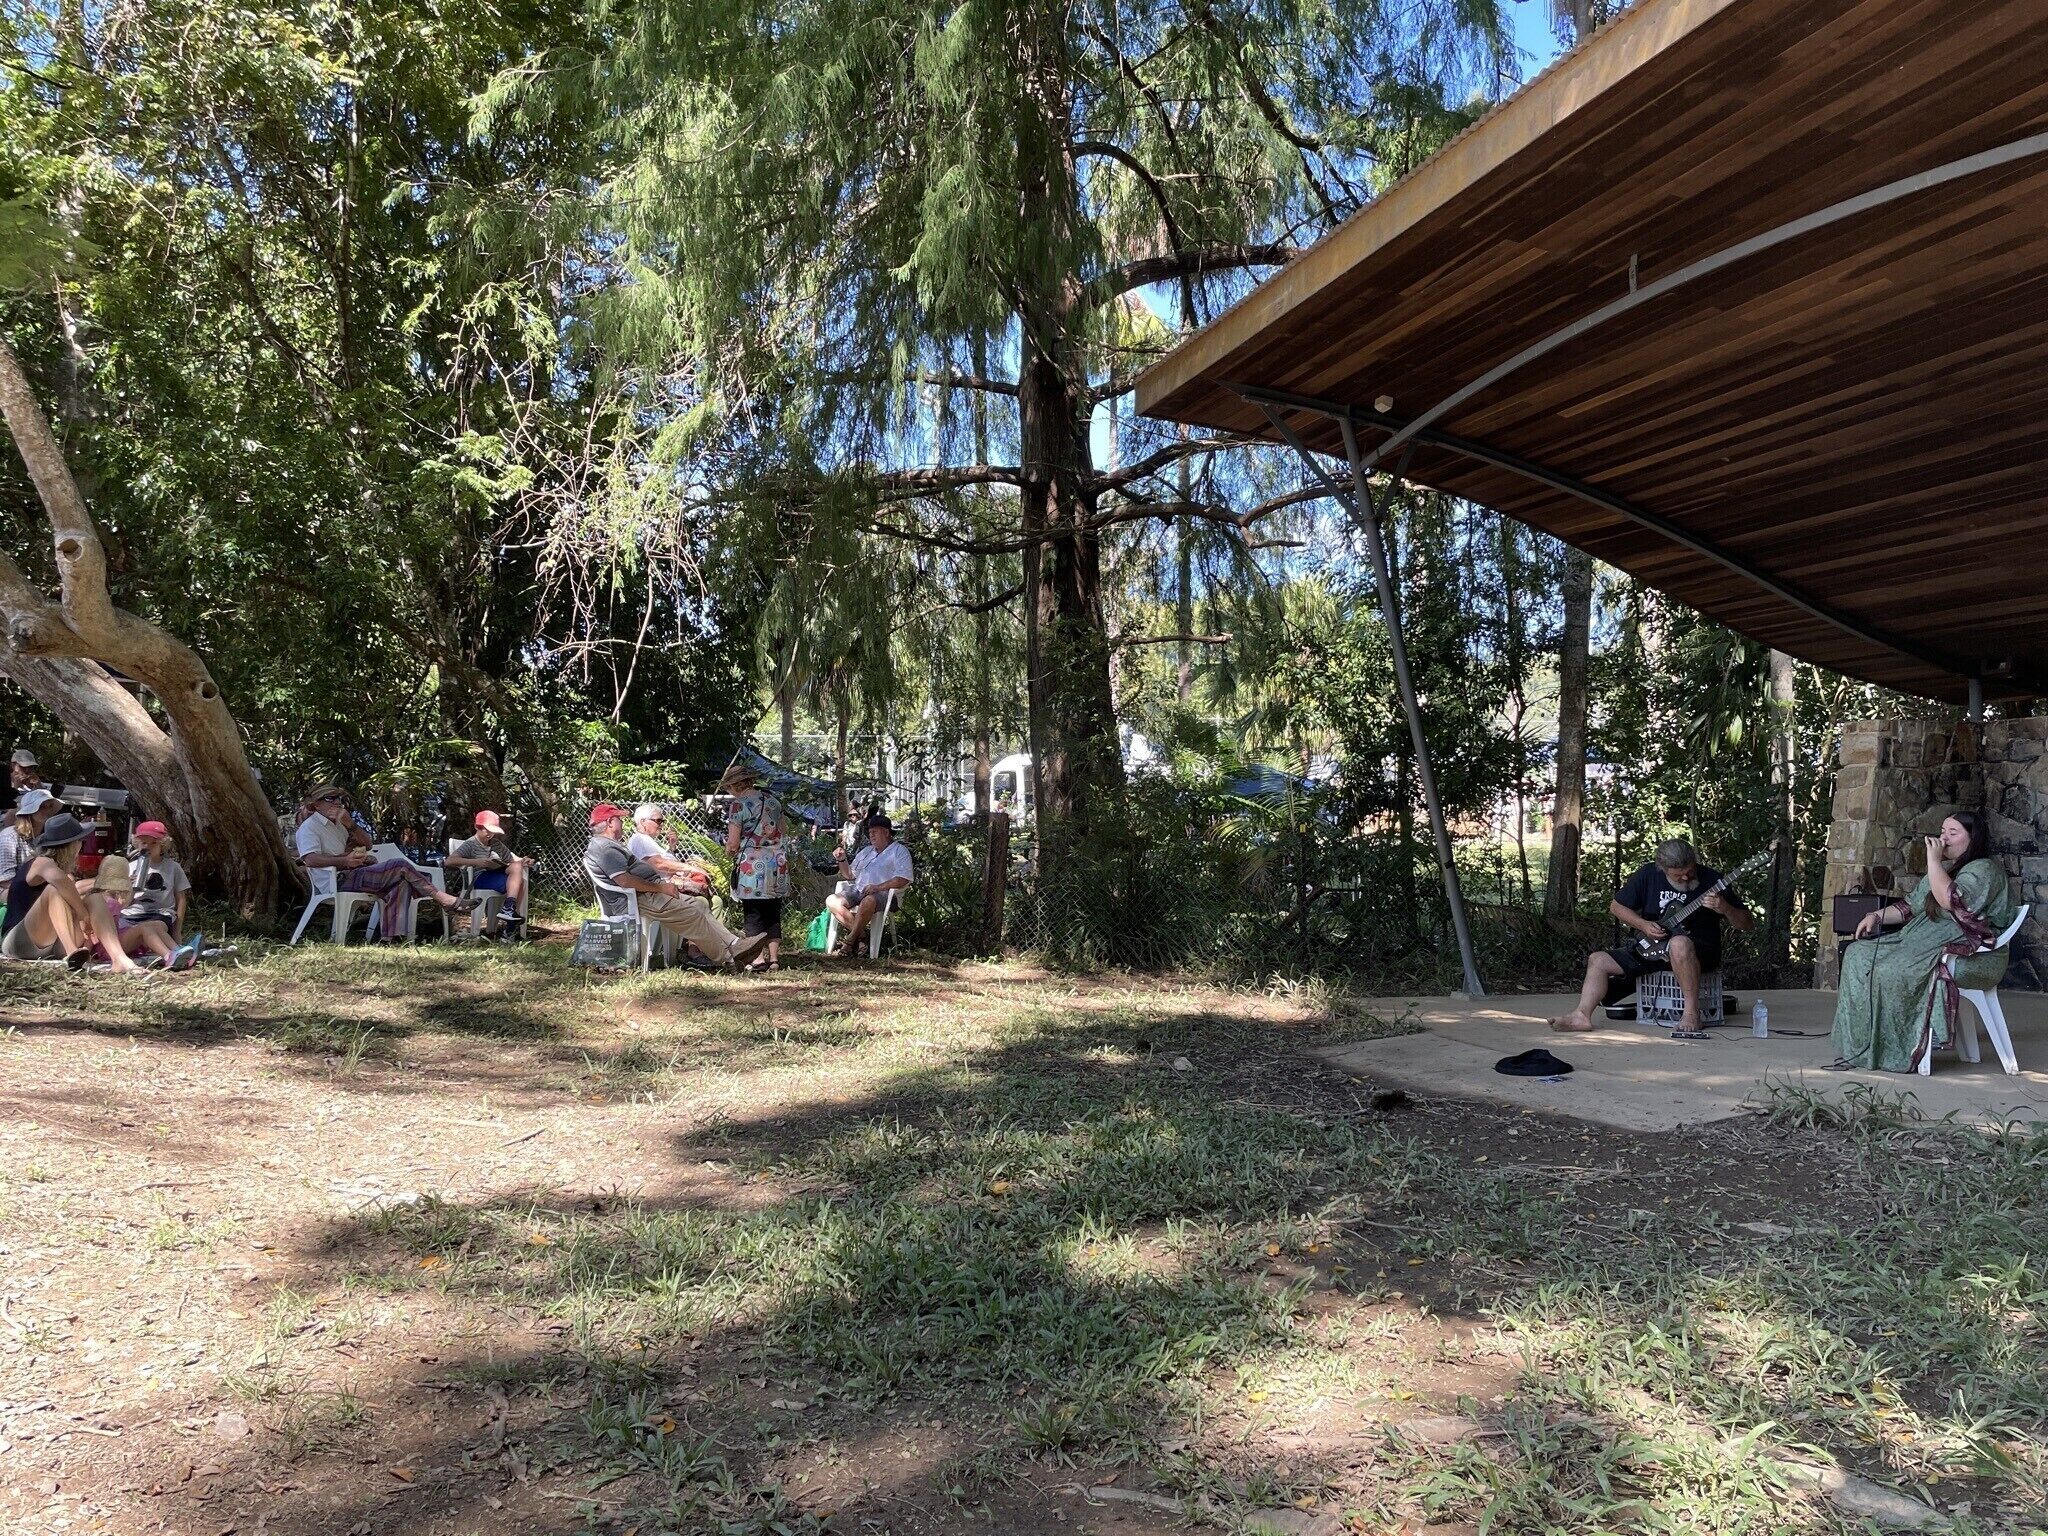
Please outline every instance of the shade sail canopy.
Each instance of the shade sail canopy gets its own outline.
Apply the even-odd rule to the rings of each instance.
[[[1343,453],[1336,413],[1348,413],[1368,457],[1418,418],[1426,426],[1387,456],[1410,480],[1473,500],[1560,536],[1749,636],[1841,672],[1927,696],[1961,701],[1974,674],[1993,698],[2048,692],[2048,43],[2048,2],[2013,0],[1644,0],[1155,365],[1139,380],[1138,410],[1155,417],[1278,439],[1261,399],[1312,449]]]

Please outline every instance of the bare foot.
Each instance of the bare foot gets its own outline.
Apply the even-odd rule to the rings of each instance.
[[[1548,1021],[1550,1029],[1561,1032],[1589,1032],[1595,1027],[1583,1012],[1575,1010],[1571,1013]]]

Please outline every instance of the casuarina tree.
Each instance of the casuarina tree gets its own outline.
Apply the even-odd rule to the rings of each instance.
[[[785,509],[827,485],[868,532],[967,555],[1022,554],[1029,718],[1042,830],[1055,860],[1113,804],[1122,779],[1104,614],[1103,543],[1112,527],[1146,519],[1204,518],[1240,537],[1262,517],[1300,500],[1185,499],[1177,465],[1228,445],[1168,431],[1103,452],[1100,410],[1162,345],[1357,207],[1459,120],[1444,104],[1491,91],[1506,44],[1495,0],[1082,0],[596,0],[588,42],[504,73],[484,101],[482,125],[596,122],[586,177],[534,205],[618,235],[610,332],[628,357],[668,377],[687,358],[694,386],[673,448],[718,432],[753,445],[752,492]],[[1008,526],[961,517],[961,487],[994,487],[1007,498]]]

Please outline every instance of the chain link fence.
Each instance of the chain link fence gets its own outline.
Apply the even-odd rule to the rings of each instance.
[[[1392,837],[1343,832],[1335,821],[1299,807],[1260,810],[1203,796],[1157,793],[1141,815],[1096,836],[1043,873],[1029,823],[1013,827],[1000,934],[992,942],[982,926],[986,834],[979,829],[936,827],[911,817],[898,829],[914,860],[917,878],[893,922],[894,942],[940,955],[969,956],[1008,947],[1079,968],[1108,966],[1150,971],[1196,969],[1236,976],[1307,975],[1360,978],[1385,993],[1456,986],[1459,968],[1447,907],[1428,848]],[[1565,985],[1577,979],[1586,949],[1607,943],[1605,925],[1593,920],[1557,924],[1511,902],[1470,901],[1472,923],[1483,974]],[[592,895],[582,866],[591,796],[560,800],[553,823],[532,803],[513,805],[509,837],[515,850],[532,858],[535,896],[545,905],[586,908]],[[785,932],[800,935],[837,878],[829,855],[838,835],[792,818],[791,889]],[[667,838],[682,856],[699,855],[724,878],[724,809],[695,799],[660,801]],[[738,916],[722,893],[715,903],[729,922]],[[423,856],[439,859],[445,840]]]

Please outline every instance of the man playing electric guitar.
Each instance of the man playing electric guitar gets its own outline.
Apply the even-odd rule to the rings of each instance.
[[[1701,865],[1691,843],[1675,838],[1658,845],[1654,862],[1639,869],[1609,904],[1612,916],[1640,936],[1623,946],[1590,954],[1577,1009],[1549,1022],[1553,1030],[1583,1032],[1593,1029],[1593,1016],[1614,983],[1668,970],[1675,976],[1683,995],[1683,1016],[1670,1038],[1683,1042],[1708,1038],[1698,1022],[1701,974],[1719,967],[1723,920],[1738,931],[1750,929],[1755,919],[1731,889],[1713,890],[1722,881],[1718,872]],[[1671,910],[1691,906],[1690,912],[1674,912],[1668,926],[1662,915]]]

